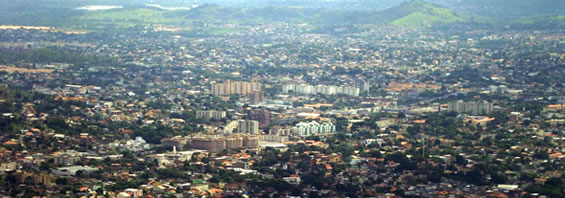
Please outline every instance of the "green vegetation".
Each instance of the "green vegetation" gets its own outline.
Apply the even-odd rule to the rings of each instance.
[[[565,15],[549,15],[551,16],[531,17],[523,17],[513,20],[509,22],[512,26],[522,28],[534,28],[538,29],[542,28],[546,28],[561,27],[565,26]]]
[[[115,61],[113,58],[102,56],[90,55],[84,54],[74,53],[64,50],[56,48],[49,47],[47,48],[43,48],[24,50],[14,50],[12,49],[0,50],[0,64],[30,63],[59,63],[82,64],[95,64],[97,65],[107,63],[111,63]]]
[[[550,6],[531,5],[531,2],[520,1],[518,4],[532,6],[533,10],[524,10],[525,15],[516,15],[511,18],[507,16],[502,17],[495,13],[484,13],[477,11],[472,14],[463,14],[447,8],[420,0],[411,0],[389,9],[381,11],[371,10],[334,10],[283,6],[254,8],[226,7],[214,4],[205,4],[191,10],[173,11],[152,8],[141,5],[134,5],[126,3],[123,8],[103,11],[87,11],[74,9],[82,4],[75,3],[57,2],[64,7],[54,7],[41,4],[24,8],[17,3],[8,3],[4,8],[0,8],[0,24],[54,26],[62,29],[94,31],[110,28],[127,28],[139,25],[163,25],[179,27],[183,29],[198,27],[203,28],[199,30],[214,35],[221,35],[239,30],[232,27],[221,26],[228,24],[239,24],[244,25],[253,24],[298,23],[322,25],[349,24],[374,24],[408,26],[413,26],[457,23],[462,22],[477,22],[488,23],[494,21],[520,25],[526,25],[539,24],[547,26],[562,25],[565,20],[565,16],[550,10],[556,10]],[[463,7],[468,5],[481,5],[485,3],[479,0],[456,4]],[[552,16],[543,16],[541,11],[546,11]],[[549,5],[555,4],[554,0],[550,1]],[[508,10],[509,13],[516,10]],[[531,12],[539,14],[527,14]],[[500,6],[498,2],[493,2]],[[488,18],[484,16],[494,17]]]
[[[420,1],[410,1],[388,11],[391,14],[395,14],[406,15],[392,21],[391,24],[396,25],[410,26],[419,25],[429,25],[435,23],[452,23],[465,21],[465,19],[449,9],[440,7]]]
[[[96,24],[112,24],[121,27],[131,27],[137,25],[162,24],[177,24],[181,22],[181,18],[168,17],[167,14],[171,14],[167,11],[157,9],[138,7],[133,8],[115,9],[104,11],[99,11],[76,17],[75,18],[76,20],[85,21]]]

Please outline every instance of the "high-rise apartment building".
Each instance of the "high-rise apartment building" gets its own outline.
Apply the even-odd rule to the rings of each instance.
[[[259,122],[254,120],[240,120],[238,123],[238,133],[256,134],[259,133]]]
[[[369,82],[368,82],[364,80],[358,80],[356,81],[355,82],[355,88],[359,88],[361,90],[359,91],[365,92],[369,92],[370,88],[370,86]]]
[[[311,122],[301,122],[295,125],[296,126],[291,129],[293,135],[295,136],[299,136],[304,137],[316,135],[323,135],[331,133],[334,133],[336,130],[335,126],[331,123],[323,123],[321,124],[317,122],[313,121]]]
[[[474,102],[465,102],[461,100],[457,101],[452,101],[448,103],[448,111],[453,111],[459,113],[466,113],[474,115],[481,115],[488,114],[492,113],[493,109],[493,103],[491,103],[486,101],[478,102],[480,101]]]
[[[288,94],[291,93],[301,95],[308,95],[317,94],[330,95],[343,94],[348,96],[352,96],[356,97],[359,96],[360,90],[361,89],[353,87],[347,86],[343,86],[323,85],[319,85],[315,86],[306,84],[288,84],[282,86],[282,93]]]
[[[272,123],[272,115],[270,111],[263,109],[255,109],[253,110],[249,110],[247,113],[249,119],[258,121],[260,127],[264,127]]]
[[[232,81],[228,80],[222,83],[216,83],[212,85],[212,94],[216,96],[227,96],[236,94],[243,95],[247,95],[251,94],[256,91],[262,91],[262,84],[257,82]]]
[[[210,152],[219,152],[225,149],[231,149],[248,148],[253,149],[259,147],[259,141],[261,139],[257,136],[244,135],[242,136],[236,135],[238,136],[225,136],[227,137],[219,136],[213,136],[193,137],[191,140],[191,147],[195,149],[199,149],[206,150]]]
[[[222,119],[226,117],[226,111],[222,111],[210,110],[207,111],[203,110],[200,110],[196,111],[196,118],[200,119],[204,119],[208,120],[214,118],[212,119],[218,120]]]

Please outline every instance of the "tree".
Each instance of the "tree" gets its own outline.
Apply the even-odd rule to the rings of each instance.
[[[52,165],[46,162],[41,162],[40,167],[39,167],[41,171],[50,171],[52,169]]]
[[[537,151],[533,156],[534,158],[541,159],[549,159],[549,154],[546,152],[542,150],[543,151]]]
[[[342,117],[339,117],[335,119],[335,121],[336,131],[341,132],[345,131],[348,125],[348,123],[349,123],[347,119]]]
[[[27,178],[26,176],[24,183],[27,185],[33,185],[33,181],[32,177],[28,176]]]
[[[406,114],[404,112],[400,112],[397,114],[397,118],[401,119],[405,119],[406,118]]]
[[[78,170],[77,172],[76,170],[75,176],[79,178],[82,178],[87,176],[87,173],[83,170]]]
[[[467,161],[464,157],[460,155],[456,155],[456,163],[460,165],[466,165],[467,163]]]
[[[65,185],[69,184],[69,180],[67,178],[63,177],[58,177],[60,178],[55,179],[55,184],[63,186],[67,186]]]

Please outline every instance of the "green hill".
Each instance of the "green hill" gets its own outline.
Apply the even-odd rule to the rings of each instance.
[[[224,7],[214,4],[206,4],[184,12],[175,13],[175,16],[190,20],[213,22],[234,23],[261,23],[284,22],[293,23],[318,22],[322,16],[323,11],[315,9],[306,9],[298,7],[275,7],[253,8],[244,8]]]
[[[361,11],[337,12],[328,13],[325,17],[327,23],[333,23],[368,24],[398,25],[409,26],[427,25],[441,23],[451,23],[467,21],[469,17],[443,7],[433,4],[427,3],[421,0],[409,0],[411,1],[406,1],[397,6],[381,11]]]
[[[388,24],[408,26],[413,25],[430,25],[436,23],[451,23],[467,21],[465,17],[449,9],[445,8],[418,0],[419,1],[413,0],[415,1],[407,1],[396,7],[386,10],[382,13],[384,17],[388,19]]]
[[[405,2],[398,6],[382,11],[344,11],[321,9],[294,7],[276,7],[254,8],[227,8],[216,5],[207,4],[191,10],[183,12],[179,15],[187,19],[196,20],[231,22],[259,23],[264,22],[278,22],[301,23],[324,24],[382,24],[405,25],[427,25],[435,23],[452,23],[466,21],[464,16],[449,9],[430,4],[420,0],[414,0]]]

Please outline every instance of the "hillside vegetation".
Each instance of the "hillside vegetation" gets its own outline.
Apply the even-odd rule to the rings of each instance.
[[[465,21],[466,19],[459,14],[449,9],[441,7],[421,1],[413,1],[404,3],[399,6],[386,11],[384,12],[390,15],[401,16],[392,20],[391,24],[398,25],[429,25],[435,23],[452,23]]]
[[[517,0],[513,3],[506,0],[488,1],[493,3],[489,4],[484,0],[473,0],[454,2],[447,4],[443,1],[435,0],[408,0],[386,10],[376,10],[372,9],[360,10],[345,9],[341,10],[294,6],[256,7],[227,7],[214,4],[203,4],[190,10],[182,10],[172,11],[136,4],[121,4],[124,8],[101,11],[88,11],[75,9],[79,5],[76,1],[46,0],[51,3],[41,3],[33,4],[26,0],[22,0],[29,3],[22,3],[5,1],[5,6],[0,8],[0,24],[13,25],[33,25],[94,30],[108,28],[122,28],[140,25],[158,25],[175,26],[185,29],[189,29],[196,25],[211,24],[218,26],[224,26],[228,24],[257,24],[280,23],[307,23],[313,25],[324,25],[347,24],[353,25],[366,24],[408,26],[422,26],[468,22],[493,23],[505,25],[525,25],[536,27],[563,25],[565,13],[560,10],[556,0],[547,0],[547,5],[540,5],[539,1],[533,0]],[[509,12],[508,16],[500,17],[493,13],[500,8],[502,15]],[[219,32],[230,32],[226,28],[212,31]],[[515,13],[525,13],[518,17]],[[435,4],[431,2],[441,3],[441,5]],[[533,8],[528,11],[527,6]],[[486,15],[477,14],[482,13]]]

